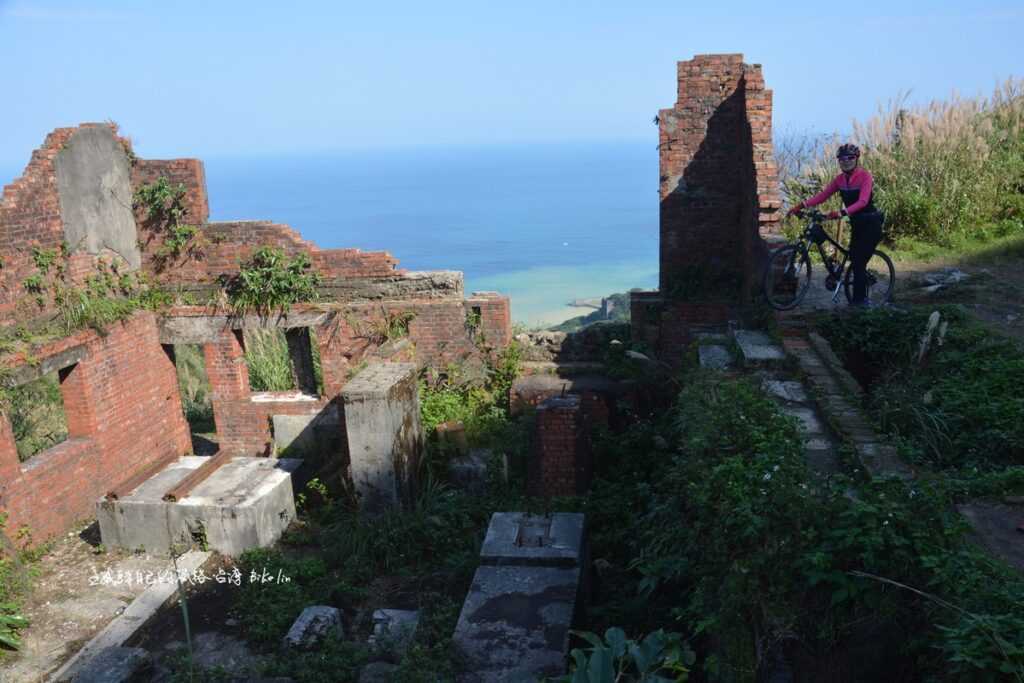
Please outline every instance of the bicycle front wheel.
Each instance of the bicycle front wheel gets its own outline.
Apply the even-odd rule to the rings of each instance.
[[[778,310],[788,310],[799,304],[809,289],[811,281],[811,262],[807,250],[797,245],[786,245],[771,252],[763,278],[763,290],[768,304]]]
[[[866,268],[867,281],[866,286],[867,299],[876,304],[884,304],[892,302],[895,280],[895,269],[890,257],[880,251],[876,250],[869,259]],[[847,301],[853,301],[853,267],[848,267],[843,280],[844,291]]]

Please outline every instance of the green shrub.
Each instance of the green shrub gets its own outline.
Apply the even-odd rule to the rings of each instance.
[[[1024,402],[1020,387],[1024,385],[1024,350],[1012,340],[993,336],[988,330],[972,322],[965,313],[952,306],[939,307],[940,317],[950,325],[942,343],[934,340],[922,365],[917,362],[921,338],[931,311],[925,308],[907,312],[884,309],[853,317],[824,316],[818,325],[838,353],[848,360],[855,357],[864,366],[877,368],[880,374],[871,389],[869,405],[884,430],[903,442],[907,455],[943,468],[960,469],[974,467],[985,469],[1024,464]]]
[[[265,246],[257,249],[249,260],[241,264],[239,274],[232,276],[222,276],[221,282],[231,306],[238,315],[251,311],[265,316],[276,310],[287,311],[291,304],[314,301],[318,298],[317,288],[321,282],[321,275],[311,271],[312,265],[307,255],[303,253],[294,254],[290,259],[282,249]]]

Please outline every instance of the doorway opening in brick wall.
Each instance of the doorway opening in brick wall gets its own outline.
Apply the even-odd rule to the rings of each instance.
[[[211,389],[208,377],[203,347],[198,344],[177,344],[163,346],[175,365],[183,413],[189,425],[191,435],[193,452],[197,455],[212,455],[219,449],[211,397]]]
[[[65,370],[54,370],[10,390],[10,402],[6,412],[14,437],[19,461],[23,462],[67,440],[69,435],[68,422],[61,387],[62,381],[66,375]],[[70,372],[73,366],[65,369]]]
[[[309,396],[321,396],[323,392],[323,383],[319,349],[315,333],[308,326],[286,329],[275,328],[261,329],[245,329],[244,334],[245,357],[248,368],[250,389],[254,392],[293,393],[297,391]]]

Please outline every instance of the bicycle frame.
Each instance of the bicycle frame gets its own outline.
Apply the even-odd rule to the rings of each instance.
[[[808,243],[815,245],[826,271],[835,279],[836,283],[832,297],[832,303],[838,303],[840,289],[843,285],[843,278],[849,259],[849,251],[830,236],[821,225],[821,217],[817,215],[812,215],[808,224],[798,241],[800,248],[809,252]],[[825,236],[825,241],[832,245],[842,257],[837,267],[833,267],[823,247],[824,242],[816,242],[810,238],[816,224]]]

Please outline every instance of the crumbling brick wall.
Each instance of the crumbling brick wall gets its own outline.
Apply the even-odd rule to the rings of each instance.
[[[124,325],[116,324],[108,337],[82,331],[32,352],[42,360],[84,344],[85,354],[62,384],[72,438],[20,465],[9,425],[0,419],[0,509],[10,513],[10,529],[28,523],[39,540],[64,529],[72,520],[91,515],[91,505],[102,493],[125,481],[148,464],[188,452],[190,446],[172,361],[160,344],[203,343],[212,387],[215,418],[224,449],[240,455],[271,452],[270,416],[315,414],[328,408],[361,361],[383,355],[382,340],[367,334],[384,313],[412,312],[407,344],[387,359],[442,365],[492,352],[511,342],[509,298],[487,292],[463,298],[461,273],[410,273],[397,269],[397,260],[386,252],[363,252],[357,249],[321,249],[287,226],[265,221],[210,222],[203,162],[195,159],[151,160],[137,158],[112,124],[87,124],[53,131],[32,157],[22,176],[3,189],[0,210],[0,327],[50,320],[57,315],[51,282],[39,306],[22,286],[25,279],[39,272],[31,256],[34,248],[58,251],[67,240],[58,173],[64,150],[77,146],[76,132],[102,128],[105,153],[130,175],[116,200],[129,213],[136,190],[163,177],[173,186],[185,186],[183,223],[199,226],[199,234],[181,253],[168,257],[166,227],[148,219],[141,207],[134,207],[134,225],[142,271],[169,289],[215,294],[220,277],[234,275],[259,246],[274,246],[291,255],[305,253],[324,280],[322,309],[330,313],[316,330],[324,371],[324,395],[297,400],[270,395],[253,401],[240,343],[231,326],[202,341],[175,338],[149,314],[139,313]],[[70,257],[60,260],[74,284],[81,285],[87,275],[96,273],[98,259],[126,263],[118,253],[103,249],[88,251],[71,244]],[[224,310],[192,306],[168,312],[224,319]],[[112,193],[90,175],[84,184],[84,200]],[[6,356],[0,363],[20,372],[28,359]]]
[[[771,137],[771,91],[765,89],[760,65],[745,65],[740,54],[703,55],[678,63],[678,96],[674,107],[659,111],[660,187],[660,269],[659,288],[664,296],[691,298],[723,297],[738,301],[745,301],[753,290],[757,266],[764,249],[759,237],[774,230],[779,218],[779,200]]]
[[[69,439],[20,463],[9,421],[0,414],[0,509],[8,513],[8,533],[27,525],[36,544],[62,531],[76,520],[93,517],[95,501],[114,486],[156,462],[165,462],[190,451],[189,429],[182,411],[174,363],[160,344],[155,316],[148,312],[139,312],[126,321],[111,325],[103,336],[91,330],[82,331],[34,351],[37,362],[42,363],[75,348],[81,360],[61,370],[61,389],[69,434]],[[7,367],[24,367],[24,357],[7,358]]]

